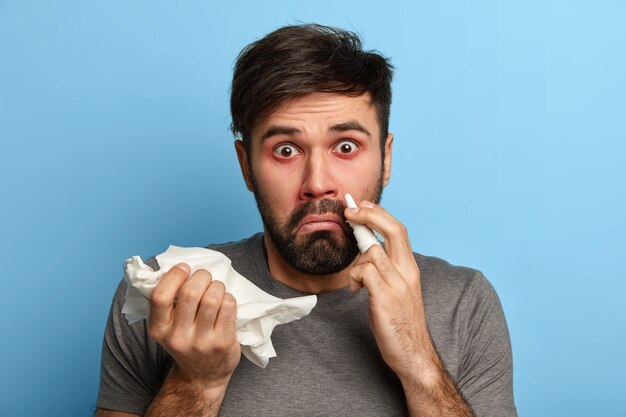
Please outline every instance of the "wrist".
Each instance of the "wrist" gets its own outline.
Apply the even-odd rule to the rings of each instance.
[[[230,377],[226,380],[219,380],[209,381],[199,378],[190,378],[181,373],[175,364],[170,371],[159,392],[150,406],[146,413],[146,417],[173,417],[183,415],[189,417],[196,417],[217,416],[219,412],[227,387]]]
[[[225,393],[232,374],[217,378],[210,379],[196,375],[189,375],[184,373],[175,363],[172,367],[165,381],[164,386],[167,384],[175,386],[179,389],[187,390],[194,393],[202,398],[205,398],[212,403],[215,399],[221,399]]]

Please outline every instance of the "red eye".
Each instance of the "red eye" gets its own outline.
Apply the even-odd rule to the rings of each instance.
[[[300,154],[300,152],[294,145],[288,144],[282,144],[273,149],[274,155],[282,159],[287,159]]]
[[[354,142],[346,140],[339,142],[336,146],[334,150],[339,153],[343,155],[348,155],[353,153],[357,151],[358,147]]]

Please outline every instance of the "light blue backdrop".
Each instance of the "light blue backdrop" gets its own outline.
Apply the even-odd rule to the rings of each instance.
[[[241,47],[280,25],[300,21],[337,25],[363,33],[367,47],[382,50],[397,66],[391,127],[396,136],[393,177],[382,201],[388,210],[407,225],[415,250],[483,270],[499,292],[508,320],[514,349],[516,402],[522,416],[626,416],[623,377],[626,373],[623,295],[626,289],[626,48],[625,1],[356,1],[167,1],[75,0],[53,1],[0,0],[0,253],[2,258],[0,416],[87,416],[93,411],[97,392],[101,339],[111,296],[121,276],[123,260],[132,255],[148,256],[163,251],[169,243],[190,246],[241,238],[261,229],[253,200],[240,179],[229,131],[228,88],[233,61]]]

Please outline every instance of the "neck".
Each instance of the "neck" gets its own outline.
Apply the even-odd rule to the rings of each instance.
[[[348,286],[348,267],[334,274],[324,275],[312,275],[303,273],[296,270],[284,260],[275,247],[267,233],[264,233],[264,247],[270,274],[275,279],[288,286],[304,293],[315,294],[336,290]]]

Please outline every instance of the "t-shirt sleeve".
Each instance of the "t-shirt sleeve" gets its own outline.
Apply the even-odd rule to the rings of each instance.
[[[148,337],[145,320],[141,320],[129,325],[121,311],[124,303],[127,284],[123,279],[116,291],[112,304],[105,331],[102,350],[100,382],[97,404],[98,408],[108,409],[143,415],[160,388],[168,367],[168,356],[158,344]]]
[[[512,354],[509,334],[504,314],[498,297],[493,287],[481,273],[477,272],[466,291],[461,308],[463,312],[462,341],[457,386],[472,408],[477,417],[513,417],[517,416],[513,395],[512,369]]]

